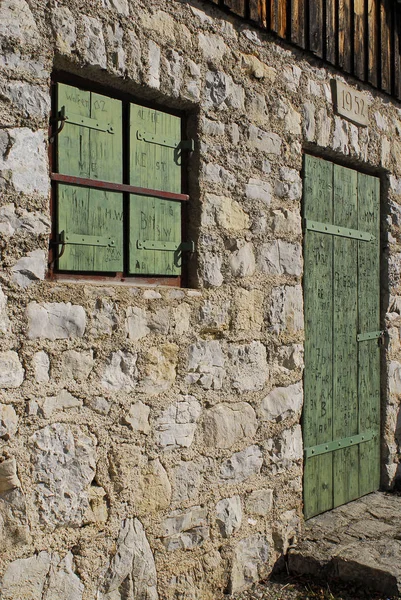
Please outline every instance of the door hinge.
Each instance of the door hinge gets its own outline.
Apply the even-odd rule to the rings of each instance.
[[[159,135],[145,131],[137,130],[136,138],[141,141],[166,147],[176,149],[186,150],[192,152],[194,151],[194,140],[192,139],[185,140],[179,141],[173,138],[169,138],[168,136]]]
[[[384,341],[385,332],[384,330],[380,330],[378,331],[369,332],[365,333],[361,333],[357,334],[357,341],[359,342],[372,340],[377,339],[381,340],[383,337],[383,343]]]
[[[351,436],[322,444],[306,448],[304,448],[304,457],[309,458],[330,452],[353,446],[370,441],[377,436],[377,433],[373,431],[367,431],[362,433]]]
[[[65,121],[68,123],[91,129],[109,133],[114,134],[113,126],[109,123],[101,123],[100,120],[75,114],[68,111],[68,115],[65,117]],[[64,111],[64,115],[66,112],[64,105],[61,110]]]
[[[138,249],[147,250],[163,251],[186,252],[193,253],[195,250],[195,245],[193,241],[187,242],[174,242],[154,240],[137,240],[137,245],[136,243]]]
[[[50,243],[54,246],[61,246],[61,250],[57,256],[58,259],[61,258],[64,253],[66,245],[79,245],[101,247],[116,247],[115,240],[109,237],[75,234],[66,234],[63,229],[58,235],[56,240]]]
[[[305,225],[305,229],[309,231],[313,231],[347,238],[356,239],[360,241],[375,241],[375,236],[368,232],[363,231],[350,228],[342,227],[331,224],[319,222],[314,221],[309,219],[304,220]]]

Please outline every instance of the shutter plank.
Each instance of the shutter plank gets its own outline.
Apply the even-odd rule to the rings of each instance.
[[[291,41],[295,44],[299,45],[300,47],[305,48],[305,0],[291,0]]]
[[[378,0],[367,0],[368,10],[368,37],[369,41],[368,50],[368,80],[373,86],[377,87],[378,83],[378,14],[377,10],[378,4],[377,5]]]
[[[342,439],[358,433],[358,405],[357,388],[358,368],[357,364],[358,352],[356,337],[357,333],[357,252],[358,241],[334,236],[333,261],[334,275],[333,304],[333,439]],[[357,229],[358,225],[357,202],[357,172],[334,164],[333,179],[334,221],[335,225]],[[334,452],[333,460],[334,492],[334,507],[343,504],[358,497],[359,488],[358,479],[358,446],[352,446]]]
[[[177,193],[181,193],[181,172],[179,152],[176,148],[181,140],[181,118],[172,115],[144,107],[131,104],[130,115],[130,137],[131,141],[130,184]],[[173,251],[138,249],[137,241],[172,242],[181,243],[181,206],[178,202],[130,195],[130,252],[129,267],[130,273],[148,275],[180,275],[181,267],[174,262],[175,256]]]
[[[380,299],[380,216],[379,212],[380,198],[380,185],[378,179],[358,172],[358,226],[361,230],[372,233],[375,237],[375,241],[371,243],[359,243],[358,260],[358,268],[359,332],[379,331],[380,327],[379,303]],[[380,423],[380,351],[377,340],[372,340],[359,343],[359,373],[358,377],[359,393],[359,429],[361,433],[370,430],[377,431],[377,438],[360,445],[359,462],[359,470],[360,496],[378,490],[380,482],[380,449],[379,445]]]
[[[365,80],[365,57],[366,53],[365,40],[365,20],[366,16],[365,9],[365,0],[354,0],[354,72],[357,77],[363,81]]]
[[[315,0],[309,3],[309,46],[310,50],[320,57],[323,57],[323,0]]]
[[[381,47],[380,51],[381,61],[381,89],[387,93],[391,93],[391,61],[392,51],[391,36],[392,14],[390,3],[391,0],[380,0],[380,25],[381,33],[380,37],[381,41]]]
[[[338,60],[339,66],[349,73],[351,72],[352,64],[351,45],[352,41],[351,40],[351,0],[338,0],[339,12],[338,50]]]
[[[336,16],[337,12],[336,7],[336,0],[326,0],[326,60],[335,66],[336,62],[337,42],[337,33]]]
[[[305,358],[304,389],[305,397],[303,419],[304,446],[309,447],[332,440],[332,311],[332,255],[333,241],[332,236],[306,230],[304,241],[304,259],[305,263],[304,280],[305,315]],[[304,216],[309,219],[324,222],[332,222],[332,163],[306,155],[304,159]],[[329,453],[306,459],[304,469],[304,491],[305,517],[309,518],[332,507],[333,482],[332,471],[332,455]]]

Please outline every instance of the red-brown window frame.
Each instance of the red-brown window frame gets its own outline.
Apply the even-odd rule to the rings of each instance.
[[[123,123],[127,122],[126,110],[129,103],[136,103],[143,106],[175,115],[181,118],[182,138],[185,131],[186,125],[185,112],[172,109],[163,105],[148,102],[136,96],[122,92],[117,89],[91,82],[80,77],[62,72],[55,71],[52,75],[51,85],[52,111],[50,116],[49,135],[49,157],[51,188],[50,204],[51,222],[51,232],[49,242],[49,252],[47,280],[94,282],[118,282],[134,284],[154,285],[178,287],[186,286],[188,273],[186,255],[182,254],[182,272],[180,276],[142,276],[126,275],[122,272],[108,274],[99,272],[68,272],[55,269],[60,244],[56,237],[57,197],[57,183],[120,192],[124,194],[124,212],[126,213],[127,195],[132,194],[150,196],[182,202],[181,217],[182,226],[181,239],[185,240],[186,228],[187,206],[189,199],[189,195],[185,193],[178,194],[164,191],[132,186],[126,183],[115,183],[59,174],[52,169],[56,163],[58,121],[55,107],[56,87],[58,83],[62,83],[75,86],[83,90],[102,94],[122,101],[124,109],[123,116]],[[128,132],[123,128],[123,180],[128,181],[128,163],[129,159]],[[182,165],[182,189],[187,190],[187,157],[183,152]],[[123,251],[125,264],[127,248],[126,215],[124,221]]]

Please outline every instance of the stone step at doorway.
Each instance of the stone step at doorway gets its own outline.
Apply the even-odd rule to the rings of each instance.
[[[401,597],[401,496],[379,492],[375,492],[306,521],[303,539],[295,548],[290,549],[288,556],[288,570],[293,575],[303,575],[322,580],[337,580],[354,583],[389,596]]]

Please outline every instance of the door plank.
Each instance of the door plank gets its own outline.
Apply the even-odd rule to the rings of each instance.
[[[291,41],[295,44],[299,45],[300,47],[305,48],[305,0],[291,0]]]
[[[378,178],[358,173],[358,225],[360,229],[372,233],[375,237],[375,241],[371,243],[359,243],[358,264],[359,332],[379,331],[380,327],[379,300],[380,296],[380,261],[379,257],[380,227],[379,200],[380,187]],[[358,343],[359,357],[359,375],[358,379],[359,397],[359,432],[373,430],[377,432],[377,438],[360,445],[359,468],[360,496],[378,489],[380,477],[379,435],[380,431],[380,351],[377,339]]]
[[[309,4],[309,49],[319,57],[323,57],[323,30],[324,32],[323,23],[323,0],[315,0]]]
[[[368,12],[368,37],[369,41],[368,48],[368,80],[375,88],[378,84],[378,41],[379,37],[378,20],[378,0],[367,0]]]
[[[381,60],[381,89],[391,94],[391,67],[392,45],[391,35],[392,25],[392,6],[390,6],[390,0],[380,0],[380,22],[381,34],[380,32],[381,48],[380,52]]]
[[[365,9],[365,0],[354,0],[354,74],[363,81],[365,80],[365,55],[366,51],[365,42],[365,20],[366,16]]]
[[[336,17],[337,13],[336,4],[336,0],[326,0],[326,60],[334,65],[336,64],[337,48],[337,35],[338,33],[336,23]]]
[[[304,277],[305,315],[305,362],[304,385],[305,399],[303,417],[304,447],[308,447],[332,440],[332,314],[333,310],[332,279],[332,256],[333,240],[332,236],[306,230],[304,243],[305,272]],[[305,178],[304,183],[304,216],[310,219],[325,222],[332,222],[332,163],[306,155],[304,159]],[[328,453],[305,460],[304,473],[304,501],[306,518],[332,508],[332,455]]]
[[[334,236],[334,243],[333,255],[334,283],[333,296],[333,439],[340,439],[358,433],[357,358],[357,268],[357,240]],[[357,172],[334,164],[333,202],[334,206],[333,212],[335,225],[357,229],[358,225],[357,198]],[[334,452],[333,460],[334,466],[334,507],[358,497],[358,447],[349,447]]]
[[[352,29],[351,24],[351,0],[338,0],[338,20],[339,24],[338,39],[338,65],[347,72],[351,72],[352,64],[352,56],[351,52],[352,48],[351,33]]]

